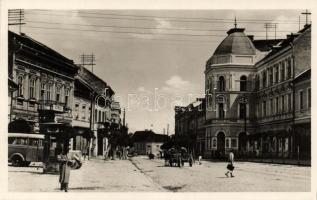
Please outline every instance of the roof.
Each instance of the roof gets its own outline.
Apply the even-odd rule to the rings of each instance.
[[[239,28],[234,28],[232,29],[231,29],[227,32],[228,36],[223,40],[217,48],[214,53],[214,55],[225,55],[229,54],[242,55],[255,55],[256,51],[254,46],[249,37],[245,35],[244,30],[245,29]]]
[[[297,75],[296,76],[294,79],[294,82],[297,82],[306,77],[309,77],[310,79],[311,73],[311,68],[310,68],[308,69],[307,69],[303,71]]]
[[[24,33],[18,34],[11,31],[9,31],[9,36],[13,37],[18,38],[19,41],[31,48],[40,50],[46,54],[50,56],[52,56],[61,60],[63,60],[63,62],[65,62],[73,66],[73,67],[77,67],[74,65],[73,64],[73,60],[67,58],[56,51],[41,43],[30,37]]]
[[[273,46],[275,46],[284,40],[282,39],[277,39],[275,40],[252,40],[253,43],[256,49],[263,52],[264,51],[269,51],[271,50]]]
[[[155,133],[151,130],[146,130],[142,131],[137,131],[133,134],[132,139],[133,142],[164,142],[166,141],[168,137],[167,135],[157,134]]]
[[[311,28],[311,25],[306,25],[303,29],[296,33],[292,33],[289,35],[287,35],[287,38],[282,40],[275,48],[272,48],[272,51],[266,55],[263,59],[258,62],[260,62],[274,55],[287,47],[299,37],[306,31]]]

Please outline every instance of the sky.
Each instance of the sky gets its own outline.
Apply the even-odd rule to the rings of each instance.
[[[162,133],[169,123],[169,134],[174,134],[174,105],[184,106],[194,102],[196,98],[204,96],[204,75],[205,63],[212,55],[215,49],[226,36],[226,32],[234,26],[234,17],[237,21],[237,27],[244,28],[247,35],[254,35],[256,39],[265,39],[266,31],[264,27],[265,23],[277,23],[276,38],[285,38],[287,34],[298,31],[305,24],[305,16],[301,15],[302,10],[25,10],[24,20],[26,24],[22,26],[22,32],[55,50],[76,63],[81,64],[80,55],[85,54],[94,54],[96,59],[94,69],[94,73],[112,87],[115,92],[115,99],[120,102],[122,109],[126,108],[126,121],[129,127],[129,132],[146,129],[152,129],[158,133]],[[274,39],[275,35],[273,27],[268,32],[268,39]],[[11,26],[9,30],[18,31],[18,27]]]

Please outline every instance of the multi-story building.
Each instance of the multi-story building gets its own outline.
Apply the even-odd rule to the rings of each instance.
[[[296,103],[294,81],[298,74],[311,67],[310,58],[311,54],[310,50],[311,42],[311,25],[306,25],[304,29],[295,34],[290,35],[284,40],[279,40],[272,43],[274,48],[263,48],[263,42],[256,41],[245,35],[244,29],[238,28],[234,28],[228,31],[228,35],[217,48],[211,58],[207,61],[205,73],[206,93],[206,157],[224,156],[231,148],[237,152],[238,156],[242,157],[250,154],[263,157],[285,157],[290,158],[295,156],[295,143],[298,147],[298,138],[303,138],[308,139],[308,137],[296,132],[294,124],[296,109],[293,108]],[[307,117],[306,122],[310,120],[310,109],[306,108],[305,112]],[[307,151],[307,155],[310,154],[310,149],[302,147],[298,148]],[[306,136],[310,131],[310,126],[306,126]],[[297,134],[296,138],[293,134]],[[306,142],[310,143],[310,139]],[[308,95],[308,88],[306,92]]]
[[[183,137],[181,136],[186,137],[193,139],[195,144],[194,145],[195,155],[203,155],[205,151],[204,152],[205,144],[205,127],[204,129],[205,123],[205,99],[197,99],[197,101],[188,105],[188,106],[184,107],[176,106],[175,109],[175,135],[178,136]]]
[[[34,132],[39,122],[56,122],[66,124],[71,124],[72,120],[72,109],[74,86],[74,77],[77,72],[78,68],[72,61],[46,46],[24,34],[17,34],[9,31],[9,65],[8,70],[9,76],[18,86],[17,90],[13,92],[12,101],[12,108],[10,114],[11,121],[9,127],[9,132],[20,132],[22,127],[29,127],[28,132]],[[25,126],[22,125],[24,122]]]
[[[73,150],[87,151],[87,147],[91,156],[103,155],[107,144],[107,140],[105,136],[100,130],[109,130],[107,126],[120,122],[120,106],[118,102],[114,103],[112,110],[111,106],[113,101],[114,92],[110,86],[100,78],[82,66],[75,65],[73,61],[67,58],[50,48],[31,38],[24,34],[19,34],[9,31],[9,86],[9,132],[38,132],[40,126],[43,132],[59,126],[64,128],[70,137],[74,133],[73,138],[71,142]]]
[[[79,92],[75,94],[74,114],[73,119],[78,125],[81,129],[85,129],[89,127],[90,130],[94,132],[94,136],[92,139],[90,147],[90,155],[95,156],[104,156],[107,146],[107,140],[104,133],[109,131],[109,127],[112,121],[111,118],[111,107],[113,100],[114,92],[110,86],[104,81],[100,78],[82,66],[79,66],[78,74],[75,79],[78,80],[78,88]],[[82,143],[86,144],[82,139],[81,141]]]

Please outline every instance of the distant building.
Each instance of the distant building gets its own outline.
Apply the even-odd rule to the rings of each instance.
[[[189,138],[194,138],[195,142],[195,154],[198,155],[203,155],[205,151],[205,99],[197,99],[197,101],[188,105],[188,106],[184,107],[176,106],[175,109],[175,135],[178,136],[184,136],[186,135],[191,137]]]
[[[167,141],[168,137],[167,135],[157,134],[155,133],[151,130],[145,130],[143,131],[137,131],[133,134],[132,138],[134,151],[139,155],[147,155],[151,153],[155,155],[156,156],[160,156],[160,152],[161,150],[160,148],[163,143]]]

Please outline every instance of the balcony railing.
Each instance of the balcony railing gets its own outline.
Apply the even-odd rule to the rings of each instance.
[[[58,112],[66,112],[70,110],[71,110],[71,108],[65,104],[66,103],[50,100],[39,100],[38,102],[39,106],[38,110],[50,110]]]

